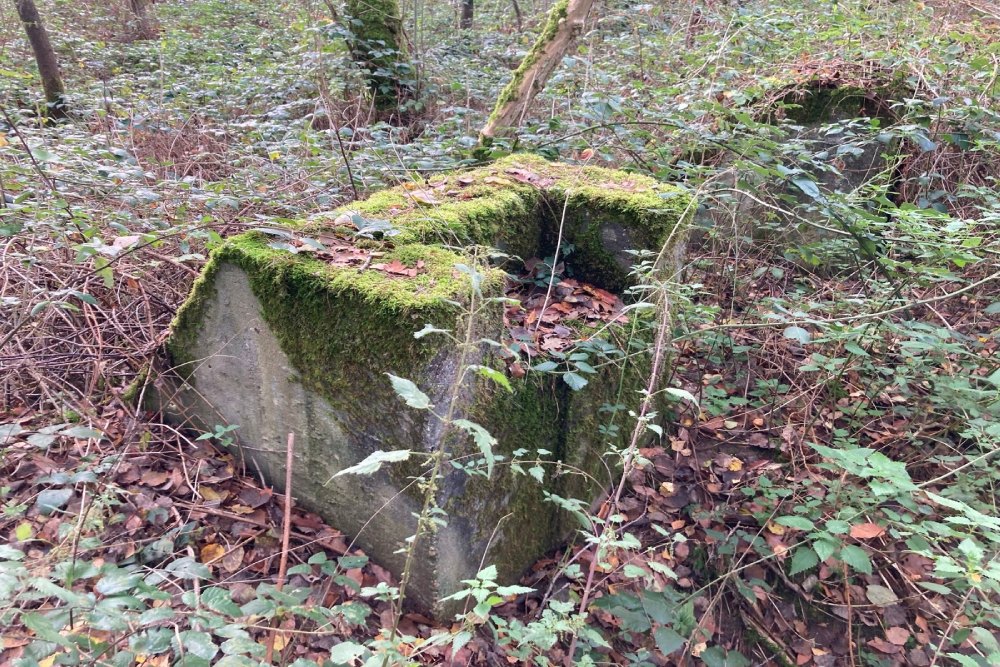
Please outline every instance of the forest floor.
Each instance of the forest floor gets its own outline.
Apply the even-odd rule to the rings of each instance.
[[[664,437],[644,447],[619,510],[638,545],[605,556],[585,624],[596,631],[567,657],[572,616],[594,553],[582,539],[538,562],[521,582],[536,591],[500,602],[489,619],[441,624],[413,611],[402,616],[392,649],[422,664],[607,664],[1000,665],[1000,513],[994,455],[1000,448],[1000,270],[1000,9],[985,1],[754,2],[676,6],[606,2],[527,117],[517,147],[567,161],[635,170],[691,188],[705,204],[675,295],[670,386],[696,398],[664,416]],[[451,8],[405,4],[410,34],[426,101],[397,126],[374,117],[326,4],[194,0],[158,3],[162,39],[146,43],[129,39],[124,9],[97,3],[40,2],[67,78],[71,118],[56,125],[37,122],[35,73],[9,2],[0,12],[0,188],[9,198],[0,215],[0,665],[107,664],[258,664],[271,649],[277,664],[362,664],[345,646],[378,652],[377,637],[393,624],[393,606],[369,589],[399,584],[318,516],[296,509],[286,518],[281,497],[235,463],[224,431],[206,437],[138,407],[175,313],[214,244],[240,231],[328,210],[383,187],[471,165],[478,128],[506,76],[533,39],[499,6],[481,7],[475,31],[454,30]],[[824,137],[850,136],[832,153],[773,119],[793,91],[857,87],[890,110],[879,119],[830,119]],[[875,141],[894,148],[880,178],[848,196],[803,177],[836,169],[850,153]],[[291,526],[288,581],[275,590],[286,520]],[[810,235],[797,220],[806,217],[833,235]],[[523,10],[536,26],[544,7]]]

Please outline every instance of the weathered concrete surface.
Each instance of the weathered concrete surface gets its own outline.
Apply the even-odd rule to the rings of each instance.
[[[828,165],[828,169],[813,169],[810,174],[824,196],[854,196],[873,184],[889,182],[892,156],[898,148],[898,142],[883,143],[877,140],[878,132],[861,119],[877,119],[884,126],[893,121],[888,107],[891,91],[885,87],[876,87],[870,91],[858,87],[815,84],[796,89],[781,100],[788,108],[778,110],[789,130],[784,143],[801,145],[803,152]],[[751,237],[774,242],[785,248],[824,244],[831,239],[839,237],[850,240],[850,236],[827,211],[825,206],[792,184],[767,182],[755,173],[734,173],[717,181],[718,205],[706,205],[696,214],[695,228],[715,228],[724,234]],[[750,183],[736,194],[737,178]],[[788,213],[781,213],[761,201],[777,205]],[[733,160],[727,159],[721,166],[731,165]],[[710,191],[705,201],[715,199]]]
[[[428,412],[409,409],[392,390],[386,372],[414,381],[430,398],[439,416],[447,411],[485,426],[498,441],[494,452],[509,459],[516,449],[548,450],[544,485],[499,463],[490,478],[446,465],[435,495],[448,523],[422,539],[409,591],[421,606],[442,617],[461,609],[440,601],[488,562],[497,565],[501,580],[514,581],[533,561],[557,544],[573,526],[542,491],[592,500],[611,481],[602,454],[618,441],[600,435],[602,403],[636,403],[643,369],[615,367],[591,377],[586,388],[574,393],[556,375],[535,373],[511,381],[512,393],[466,369],[470,364],[503,368],[491,345],[458,346],[443,335],[412,336],[426,324],[464,335],[470,303],[477,307],[471,338],[501,340],[504,327],[500,305],[477,308],[483,300],[503,294],[503,273],[481,265],[482,293],[477,297],[456,265],[474,263],[470,257],[426,243],[441,240],[502,245],[530,257],[552,243],[552,226],[564,221],[566,241],[575,243],[580,278],[615,288],[628,284],[626,246],[658,250],[682,240],[679,228],[692,205],[686,194],[643,178],[622,173],[549,164],[536,158],[516,156],[490,168],[448,176],[428,191],[390,190],[295,230],[297,234],[354,238],[343,226],[346,213],[388,221],[397,233],[385,242],[368,242],[367,250],[382,252],[381,263],[420,267],[415,276],[397,275],[274,248],[271,237],[256,232],[232,239],[216,251],[175,322],[168,348],[182,382],[169,408],[207,427],[234,423],[247,465],[280,488],[283,483],[287,432],[297,434],[292,493],[296,500],[348,534],[378,562],[398,575],[402,569],[404,540],[415,532],[422,494],[415,480],[426,471],[419,456],[367,476],[333,476],[377,450],[445,451],[450,461],[475,463],[479,449],[457,430],[446,431]]]

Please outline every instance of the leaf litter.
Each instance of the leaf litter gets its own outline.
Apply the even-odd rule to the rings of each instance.
[[[531,358],[554,352],[561,352],[588,337],[598,328],[608,324],[626,324],[629,318],[623,313],[624,305],[619,296],[584,281],[563,277],[546,278],[548,265],[537,257],[525,261],[526,273],[508,281],[506,296],[509,300],[504,312],[507,350],[514,350]],[[559,274],[564,267],[561,262],[554,268]]]

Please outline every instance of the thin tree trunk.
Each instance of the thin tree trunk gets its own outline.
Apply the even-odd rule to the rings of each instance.
[[[460,28],[463,29],[472,29],[474,13],[474,0],[461,0],[461,5]]]
[[[129,0],[130,8],[134,16],[136,23],[136,31],[138,39],[147,40],[156,39],[159,35],[159,25],[157,20],[150,5],[150,0]]]
[[[33,0],[15,0],[16,9],[33,51],[44,91],[47,105],[46,116],[57,118],[65,117],[65,89],[55,52],[52,46]]]
[[[512,0],[512,4],[515,15],[517,30],[520,31],[523,29],[523,18],[521,9],[518,0]]]
[[[582,28],[586,17],[595,0],[558,0],[549,13],[546,23],[532,48],[515,71],[511,80],[503,90],[490,117],[480,133],[480,142],[487,146],[494,137],[509,135],[518,128],[532,100],[543,88]]]
[[[334,22],[339,23],[341,19],[338,11],[332,0],[323,0],[329,11]]]

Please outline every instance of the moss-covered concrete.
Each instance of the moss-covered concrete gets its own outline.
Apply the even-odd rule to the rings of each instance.
[[[447,175],[421,186],[396,188],[294,227],[296,234],[316,238],[351,238],[354,216],[388,221],[399,233],[365,242],[379,264],[414,267],[416,275],[391,273],[374,266],[338,265],[307,253],[294,254],[273,246],[273,237],[257,232],[232,238],[214,252],[190,296],[177,315],[167,349],[184,384],[173,403],[207,428],[217,423],[237,424],[248,464],[277,485],[283,480],[284,434],[294,431],[300,439],[293,481],[296,499],[354,537],[379,562],[397,572],[403,566],[398,550],[413,530],[422,495],[413,479],[424,471],[422,455],[445,449],[449,460],[464,464],[479,456],[476,445],[425,411],[408,409],[391,388],[386,372],[414,381],[430,398],[438,413],[472,420],[489,430],[498,441],[495,453],[505,456],[490,480],[449,465],[439,484],[438,504],[448,512],[448,523],[425,541],[411,589],[420,604],[440,614],[455,610],[438,604],[486,561],[497,565],[502,579],[512,580],[566,533],[567,522],[541,491],[592,499],[611,479],[602,454],[623,441],[600,432],[602,404],[636,405],[643,368],[610,366],[575,393],[556,375],[533,373],[511,380],[511,393],[476,373],[462,373],[468,364],[503,368],[494,348],[482,342],[463,349],[444,335],[413,336],[427,324],[462,335],[474,301],[473,339],[501,340],[505,329],[500,305],[477,306],[503,293],[505,274],[452,247],[497,246],[525,257],[552,252],[561,225],[565,244],[577,246],[567,260],[579,278],[614,290],[629,284],[627,248],[656,250],[682,237],[677,231],[693,206],[682,191],[633,174],[549,163],[534,156],[513,156],[487,168]],[[409,449],[418,455],[369,477],[330,477],[375,451]],[[507,463],[517,449],[548,451],[544,486],[529,475],[516,475]],[[477,295],[459,264],[476,266],[482,281]]]
[[[869,89],[853,85],[836,85],[817,82],[813,85],[792,87],[780,100],[782,114],[790,121],[804,125],[821,125],[849,118],[862,117],[879,118],[890,121],[893,115],[890,108],[890,100],[895,98],[892,87]]]
[[[693,214],[692,198],[684,191],[642,175],[595,167],[584,167],[555,163],[530,154],[514,154],[483,168],[444,175],[412,188],[395,188],[379,192],[366,200],[318,217],[305,230],[318,233],[345,213],[357,213],[366,218],[388,220],[399,232],[392,240],[399,245],[413,242],[464,246],[472,244],[494,247],[525,259],[532,256],[546,256],[554,252],[561,221],[563,229],[562,246],[575,246],[569,261],[583,279],[610,290],[620,290],[630,282],[628,274],[633,261],[624,249],[658,249],[671,239],[674,228]]]

